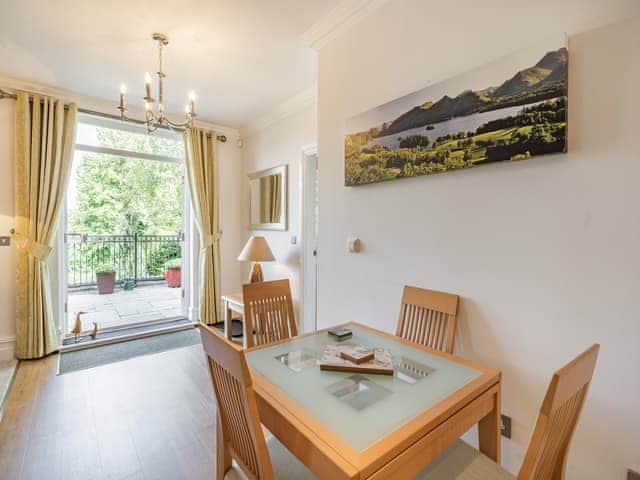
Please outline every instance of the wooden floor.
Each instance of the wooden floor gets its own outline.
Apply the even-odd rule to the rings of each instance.
[[[57,355],[43,360],[21,363],[6,405],[0,428],[0,478],[10,480],[34,479],[45,480],[86,480],[99,479],[128,480],[153,479],[215,479],[215,409],[214,398],[201,346],[197,345],[56,377]]]

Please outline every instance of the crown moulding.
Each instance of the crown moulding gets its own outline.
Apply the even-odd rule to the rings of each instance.
[[[315,85],[291,97],[285,101],[279,104],[254,121],[243,126],[240,130],[242,138],[248,138],[272,125],[277,123],[306,109],[315,107],[317,100],[317,85]]]
[[[317,22],[302,35],[303,39],[312,49],[319,50],[331,41],[349,29],[376,9],[390,0],[343,0],[326,15]]]
[[[81,94],[67,89],[52,85],[27,79],[0,75],[0,88],[12,91],[20,90],[42,95],[52,96],[63,100],[77,103],[79,108],[87,109],[106,114],[117,115],[116,104],[110,100]],[[219,134],[222,134],[232,138],[239,138],[240,134],[239,129],[202,120],[195,120],[195,126],[205,129],[212,130]],[[137,117],[144,118],[144,109],[133,108],[132,113]]]

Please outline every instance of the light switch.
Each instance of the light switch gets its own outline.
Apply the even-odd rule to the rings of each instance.
[[[358,253],[360,250],[360,239],[356,237],[355,237],[348,239],[348,251],[351,253]]]
[[[11,242],[11,237],[9,236],[0,236],[0,246],[10,246]]]

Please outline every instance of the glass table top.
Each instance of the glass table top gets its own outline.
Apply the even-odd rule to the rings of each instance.
[[[468,367],[404,344],[387,336],[349,325],[353,333],[351,337],[340,341],[329,335],[326,331],[293,339],[287,342],[247,352],[247,360],[250,368],[259,373],[323,424],[326,428],[345,441],[356,451],[363,451],[377,441],[456,391],[480,375],[480,371]],[[320,370],[318,364],[326,345],[349,344],[374,348],[385,348],[390,350],[394,367],[394,375],[342,372]]]

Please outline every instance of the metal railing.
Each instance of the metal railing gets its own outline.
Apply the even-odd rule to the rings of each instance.
[[[69,288],[87,287],[96,285],[96,269],[102,265],[109,265],[116,271],[116,282],[121,283],[126,280],[141,281],[160,280],[164,278],[164,264],[167,260],[181,256],[183,236],[181,233],[174,235],[94,235],[75,233],[65,233],[65,239],[67,266],[67,284]]]

